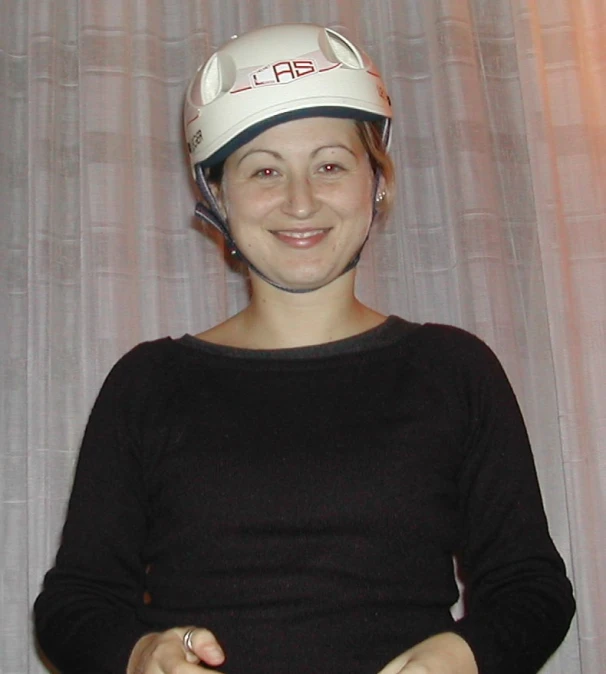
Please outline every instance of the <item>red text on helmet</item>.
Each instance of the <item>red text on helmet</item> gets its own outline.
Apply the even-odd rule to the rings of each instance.
[[[254,87],[258,87],[270,85],[285,84],[306,76],[319,72],[316,62],[311,59],[298,59],[294,60],[283,60],[266,66],[251,74],[251,80]]]

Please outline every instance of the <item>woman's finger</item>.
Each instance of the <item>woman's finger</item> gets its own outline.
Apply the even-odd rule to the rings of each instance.
[[[182,636],[184,649],[189,662],[195,662],[200,661],[213,666],[221,665],[225,659],[224,653],[215,636],[210,630],[200,627],[191,627],[184,631]]]

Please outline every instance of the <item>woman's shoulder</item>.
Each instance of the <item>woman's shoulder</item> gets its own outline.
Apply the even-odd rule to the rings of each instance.
[[[103,388],[126,390],[138,394],[145,389],[152,389],[156,387],[166,388],[171,381],[177,381],[184,367],[184,355],[188,351],[179,346],[179,340],[168,336],[138,343],[123,354],[111,367],[106,377]]]
[[[409,347],[415,358],[426,363],[430,367],[446,376],[463,376],[467,379],[471,376],[487,377],[494,376],[503,377],[503,368],[499,359],[491,347],[479,336],[463,328],[447,324],[427,322],[420,325],[419,329],[412,332],[409,338]]]
[[[453,352],[457,352],[462,354],[467,353],[471,355],[482,353],[494,356],[494,352],[484,339],[475,333],[461,327],[450,324],[427,322],[420,325],[420,330],[416,331],[418,339],[423,342],[429,347],[439,348],[448,353]]]
[[[430,340],[431,342],[440,343],[457,348],[475,348],[487,345],[478,335],[470,331],[452,324],[433,322],[420,323],[421,335],[424,340]]]
[[[175,357],[174,338],[166,336],[152,340],[144,341],[136,344],[120,356],[113,366],[110,372],[119,371],[117,372],[130,371],[139,371],[149,365],[157,365]]]

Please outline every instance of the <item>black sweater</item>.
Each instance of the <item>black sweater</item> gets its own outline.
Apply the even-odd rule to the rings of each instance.
[[[480,340],[459,329],[434,325],[417,326],[393,317],[381,326],[360,336],[317,347],[268,351],[239,350],[205,344],[191,337],[143,343],[122,358],[109,375],[94,406],[83,440],[60,551],[34,608],[40,645],[64,674],[123,674],[133,643],[146,632],[193,624],[211,628],[227,652],[227,661],[220,669],[228,674],[375,674],[392,658],[431,634],[453,630],[469,642],[482,674],[528,674],[536,672],[565,636],[575,607],[563,564],[548,532],[525,428],[513,393],[495,356]],[[456,556],[467,586],[467,614],[455,624],[448,609],[458,598],[452,560]]]

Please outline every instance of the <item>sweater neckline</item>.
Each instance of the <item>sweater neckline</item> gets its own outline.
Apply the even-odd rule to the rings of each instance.
[[[188,333],[173,341],[178,344],[188,348],[211,354],[234,358],[254,360],[270,360],[281,359],[295,360],[361,353],[394,344],[401,341],[402,337],[420,325],[409,321],[395,315],[390,315],[381,324],[359,334],[327,343],[307,346],[275,349],[254,349],[235,347],[217,344],[205,341]]]

